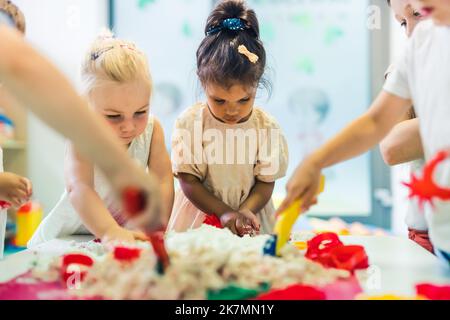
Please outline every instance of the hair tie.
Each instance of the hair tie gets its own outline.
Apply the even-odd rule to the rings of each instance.
[[[210,27],[207,31],[206,34],[208,36],[215,34],[225,29],[227,30],[236,31],[242,31],[246,29],[248,29],[248,27],[245,22],[245,21],[239,18],[229,18],[222,21],[222,22],[215,26]]]
[[[251,63],[256,64],[259,59],[258,55],[255,54],[251,52],[247,49],[245,45],[239,45],[238,47],[238,51],[239,53],[244,55],[248,58]]]
[[[91,53],[91,59],[92,61],[96,61],[100,56],[107,52],[116,48],[115,46],[111,46],[106,48],[105,48],[93,53]],[[124,48],[130,50],[140,53],[142,53],[134,48],[136,47],[134,47],[126,44],[122,44],[118,46],[121,48]]]

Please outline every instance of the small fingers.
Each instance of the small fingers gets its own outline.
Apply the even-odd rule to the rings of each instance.
[[[29,179],[25,178],[24,178],[26,186],[26,190],[28,198],[32,198],[31,197],[33,193],[33,190],[31,181]]]
[[[259,219],[255,216],[251,217],[253,218],[248,219],[248,221],[247,221],[250,226],[254,229],[256,230],[254,231],[259,231],[260,229],[260,224]]]
[[[246,235],[250,235],[254,233],[256,231],[254,227],[252,226],[253,222],[251,219],[245,218],[241,222],[241,227],[239,231],[239,235],[243,236]]]
[[[135,240],[145,241],[149,241],[150,240],[148,236],[144,233],[140,231],[133,231],[132,233],[134,237]]]
[[[11,205],[16,208],[20,208],[22,206],[22,202],[20,198],[16,197],[11,197]]]
[[[305,211],[309,209],[313,204],[314,200],[316,200],[316,192],[313,190],[316,190],[316,188],[309,188],[305,193],[303,196],[302,201],[302,211]]]
[[[300,196],[298,196],[292,192],[288,192],[287,196],[286,197],[281,204],[278,209],[276,213],[278,215],[289,208],[295,201]]]

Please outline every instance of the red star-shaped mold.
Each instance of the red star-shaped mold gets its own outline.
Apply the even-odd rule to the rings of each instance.
[[[436,156],[432,159],[424,166],[423,173],[422,177],[418,177],[416,174],[412,173],[411,176],[411,183],[402,183],[410,189],[409,199],[418,198],[419,205],[422,210],[425,203],[430,203],[433,207],[433,202],[435,199],[444,200],[450,200],[450,189],[441,187],[435,183],[433,176],[437,166],[444,161],[450,156],[450,151],[441,151],[436,154]]]

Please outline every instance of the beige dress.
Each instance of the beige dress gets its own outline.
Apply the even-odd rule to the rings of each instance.
[[[246,200],[257,180],[264,182],[274,182],[286,174],[288,163],[288,150],[286,140],[278,124],[275,119],[259,108],[254,108],[251,117],[245,122],[233,125],[225,124],[214,118],[206,104],[200,103],[188,109],[177,119],[172,139],[172,166],[175,177],[180,173],[187,173],[196,176],[210,192],[234,210],[238,210],[242,203]],[[169,223],[168,230],[183,231],[201,226],[205,218],[205,213],[196,208],[187,198],[182,191],[178,190],[175,196],[174,206]],[[261,222],[261,233],[272,233],[275,220],[274,214],[275,210],[272,201],[267,204],[257,215]]]

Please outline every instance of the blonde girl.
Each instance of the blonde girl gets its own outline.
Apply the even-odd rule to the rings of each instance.
[[[171,172],[170,159],[165,147],[163,130],[158,120],[149,114],[149,105],[152,89],[152,83],[146,57],[134,44],[114,38],[110,33],[103,33],[96,40],[87,54],[82,67],[82,78],[84,86],[84,94],[93,110],[103,117],[116,134],[117,138],[130,155],[141,167],[151,170],[159,179],[161,198],[161,223],[166,224],[172,206],[173,198],[173,177]],[[113,204],[111,191],[103,175],[90,163],[81,157],[71,144],[67,149],[65,170],[66,190],[58,203],[41,225],[29,243],[30,247],[60,236],[78,233],[90,233],[104,241],[119,241],[132,242],[137,239],[146,240],[146,235],[140,231],[126,228],[127,221],[121,209]]]

